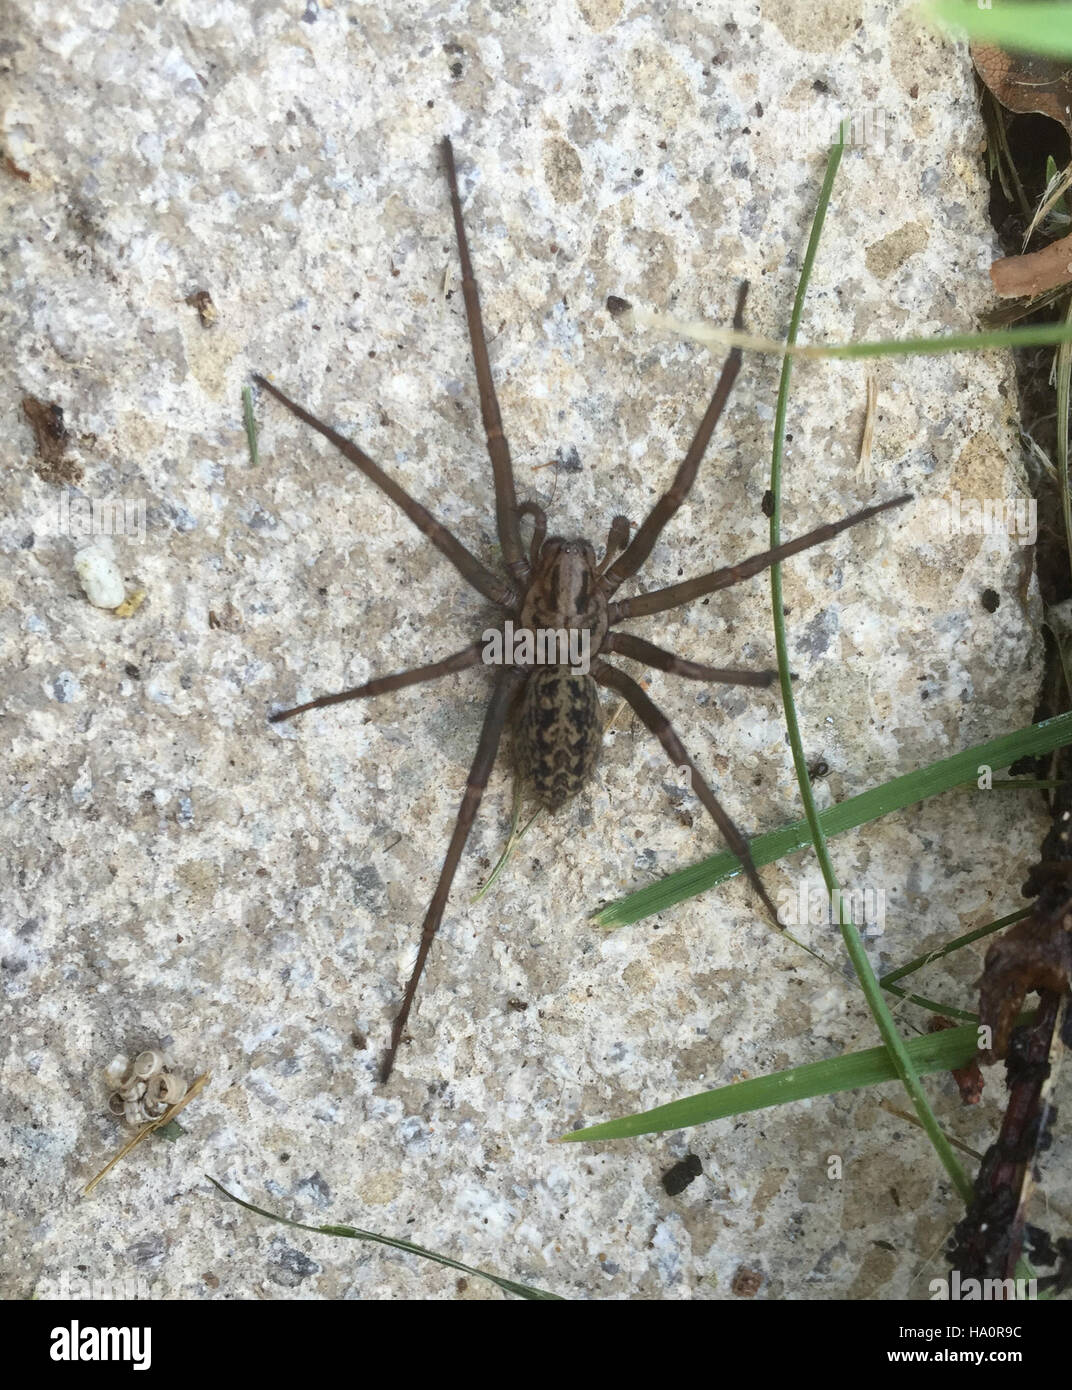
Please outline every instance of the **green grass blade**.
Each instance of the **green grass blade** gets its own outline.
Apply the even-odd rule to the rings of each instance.
[[[932,0],[922,9],[923,17],[943,28],[964,31],[974,41],[994,44],[1003,48],[1062,58],[1072,58],[1072,6],[1047,3],[1020,3],[1003,5],[998,8],[982,8],[977,0]]]
[[[530,1301],[563,1301],[558,1295],[501,1277],[463,1263],[411,1243],[344,1225],[329,1225],[313,1226],[276,1214],[237,1197],[211,1176],[205,1175],[223,1196],[246,1209],[270,1220],[293,1228],[324,1235],[375,1243],[424,1258],[441,1265],[487,1281],[509,1293]]]
[[[976,351],[1059,345],[1072,341],[1072,323],[1032,324],[980,332],[968,332],[938,336],[874,341],[825,346],[809,344],[797,347],[791,355],[797,357],[846,359],[909,355],[932,355],[956,351]]]
[[[940,948],[927,953],[884,975],[880,981],[883,987],[890,987],[894,981],[899,980],[925,966],[946,956],[967,945],[984,938],[1030,915],[1033,907],[1025,907],[997,920],[975,929],[945,944]]]
[[[242,391],[244,424],[251,463],[255,466],[259,464],[259,455],[257,431],[254,409],[252,391],[247,384]]]
[[[733,346],[761,355],[810,359],[862,359],[1023,348],[1060,345],[1072,342],[1072,324],[1065,322],[1046,322],[935,336],[829,344],[783,342],[701,322],[686,321],[635,308],[633,320],[660,330],[685,336],[708,345]]]
[[[1057,425],[1056,458],[1060,486],[1061,504],[1069,562],[1072,567],[1072,493],[1069,486],[1069,421],[1070,375],[1072,371],[1072,344],[1064,343],[1058,349],[1056,360]],[[1065,325],[1072,325],[1072,296],[1065,307]]]
[[[879,984],[883,989],[899,998],[903,999],[925,1009],[931,1013],[951,1019],[959,1019],[965,1022],[978,1022],[978,1016],[975,1012],[967,1010],[906,991],[895,985],[889,985],[880,980]]]
[[[885,1045],[735,1083],[560,1136],[559,1143],[628,1138],[684,1128],[779,1105],[900,1080],[899,1074]],[[904,1045],[917,1072],[922,1075],[950,1070],[967,1064],[977,1052],[977,1028],[967,1025],[910,1039]]]
[[[976,746],[885,783],[824,810],[818,815],[823,834],[832,837],[954,788],[978,775],[978,767],[984,764],[998,771],[1025,756],[1035,756],[1072,743],[1072,713],[1065,713]],[[741,872],[738,859],[726,851],[670,875],[598,910],[593,916],[598,926],[613,927],[631,924],[704,891]],[[808,847],[813,842],[806,819],[750,840],[751,855],[758,867],[773,862],[788,854]]]
[[[970,1203],[973,1187],[934,1115],[911,1056],[889,1010],[859,932],[846,909],[815,802],[801,736],[791,677],[781,563],[770,568],[771,601],[778,670],[788,736],[809,832],[831,902],[838,902],[838,922],[843,942],[893,1066],[938,1157],[965,1200]],[[836,146],[831,150],[796,294],[788,335],[790,344],[796,341],[811,273],[836,173],[843,153],[845,128],[843,123]],[[775,416],[771,470],[770,546],[775,549],[781,542],[781,486],[788,401],[793,365],[791,356],[783,360]]]

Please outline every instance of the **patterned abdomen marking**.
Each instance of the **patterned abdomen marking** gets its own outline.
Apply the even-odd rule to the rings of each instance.
[[[525,781],[531,785],[541,803],[551,810],[556,810],[580,791],[593,772],[600,752],[602,736],[601,712],[595,680],[565,666],[549,666],[536,669],[527,681],[516,727],[516,742],[518,769]]]

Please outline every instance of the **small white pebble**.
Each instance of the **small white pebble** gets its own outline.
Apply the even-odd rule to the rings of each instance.
[[[125,594],[122,576],[109,543],[97,542],[78,551],[74,558],[74,566],[87,597],[94,606],[106,609],[114,609],[124,602]]]

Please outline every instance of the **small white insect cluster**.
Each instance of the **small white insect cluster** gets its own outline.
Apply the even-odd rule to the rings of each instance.
[[[189,1087],[184,1078],[169,1071],[165,1065],[163,1054],[156,1050],[148,1050],[139,1054],[131,1063],[125,1055],[119,1054],[109,1064],[105,1071],[106,1080],[113,1090],[109,1100],[109,1108],[112,1114],[123,1117],[127,1124],[136,1128],[162,1115],[167,1108],[181,1100]]]

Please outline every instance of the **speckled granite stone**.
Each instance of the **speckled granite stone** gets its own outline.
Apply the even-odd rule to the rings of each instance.
[[[394,1079],[382,1090],[374,1076],[471,758],[489,680],[482,671],[270,728],[269,709],[453,651],[484,629],[488,612],[439,556],[347,463],[270,401],[259,401],[260,464],[247,456],[240,391],[259,370],[355,437],[483,557],[495,558],[494,515],[437,140],[453,135],[499,392],[521,491],[550,506],[554,527],[601,540],[614,512],[638,521],[670,478],[710,393],[719,360],[696,345],[621,329],[603,309],[610,292],[689,318],[728,322],[737,281],[750,279],[749,327],[784,335],[830,134],[843,110],[859,121],[836,188],[802,336],[832,340],[967,329],[987,302],[990,230],[971,72],[964,52],[918,30],[910,9],[887,3],[644,4],[613,0],[439,5],[21,2],[4,44],[3,148],[28,180],[0,171],[6,324],[0,650],[4,676],[3,1108],[5,1296],[53,1296],[78,1278],[165,1298],[499,1297],[494,1289],[414,1259],[276,1228],[220,1200],[202,1174],[292,1217],[379,1229],[575,1298],[926,1297],[923,1274],[959,1213],[947,1179],[919,1131],[879,1108],[892,1086],[635,1142],[561,1148],[548,1142],[569,1128],[878,1040],[857,988],[772,933],[737,882],[616,934],[593,928],[592,908],[719,848],[718,836],[636,720],[620,716],[590,794],[534,830],[488,896],[469,902],[509,830],[510,778],[497,770],[466,854]],[[884,519],[786,567],[790,641],[807,752],[830,766],[818,794],[828,803],[1030,720],[1040,661],[1037,602],[1015,537],[934,536],[915,509]],[[1023,488],[1009,360],[995,354],[879,362],[873,486],[855,478],[867,372],[861,364],[802,364],[790,402],[786,534],[908,488],[923,498],[1016,496]],[[886,968],[1012,907],[1043,827],[1033,804],[980,794],[937,800],[834,842],[842,881],[884,889],[887,921],[872,958]],[[663,584],[761,549],[777,362],[749,356],[696,486],[644,572]],[[655,674],[650,687],[742,826],[754,832],[797,818],[800,806],[776,695],[706,689]],[[57,523],[64,485],[41,477],[21,398],[59,405],[81,498],[127,502],[145,524],[114,539],[128,594],[147,596],[127,620],[89,605],[74,569],[75,539]],[[184,1074],[214,1073],[177,1142],[145,1146],[84,1201],[78,1191],[120,1143],[99,1074],[115,1053],[161,1043]],[[761,579],[634,629],[701,662],[772,664],[768,588]],[[942,1076],[927,1086],[950,1133],[983,1148],[997,1124],[999,1086],[972,1112]],[[919,978],[927,994],[968,1005],[983,948],[946,959]],[[765,872],[776,894],[819,876],[800,854]],[[660,1176],[691,1151],[704,1173],[672,1198]],[[841,962],[837,932],[812,928],[811,941]]]

